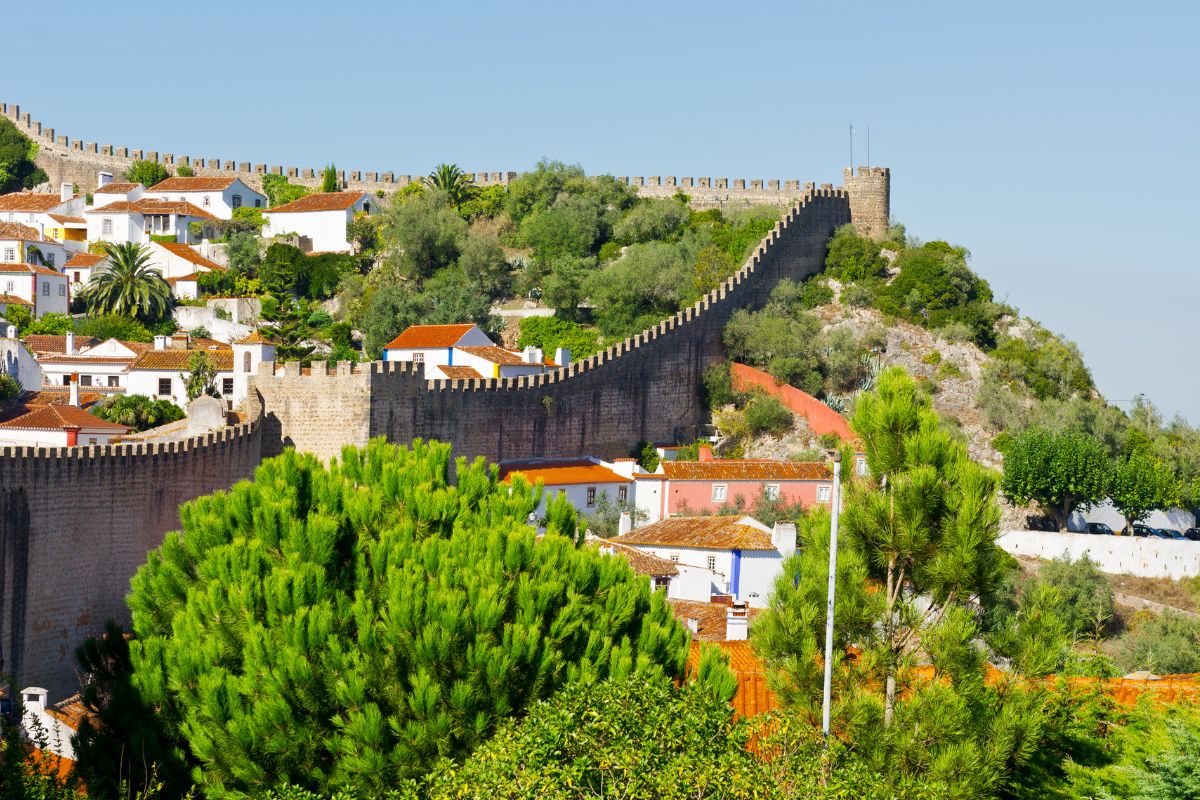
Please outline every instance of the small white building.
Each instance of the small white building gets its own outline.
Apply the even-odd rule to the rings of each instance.
[[[68,396],[57,401],[43,404],[27,404],[15,414],[0,422],[0,444],[14,446],[60,447],[107,445],[114,439],[129,433],[131,428],[110,422],[92,414],[80,407],[78,384],[72,382]]]
[[[383,360],[410,362],[418,365],[439,367],[453,364],[453,349],[459,346],[494,346],[494,342],[475,324],[453,324],[449,325],[412,325],[383,348]]]
[[[213,271],[224,272],[226,268],[203,256],[195,249],[189,245],[177,242],[153,242],[148,246],[149,264],[158,270],[164,279],[169,282],[189,276],[195,276],[199,273]]]
[[[93,194],[92,207],[101,207],[117,201],[135,202],[143,198],[147,188],[140,183],[126,182],[113,182],[109,180],[97,188]],[[111,177],[102,173],[101,181]]]
[[[55,706],[51,706],[48,701],[48,691],[40,687],[28,687],[21,690],[22,711],[21,732],[26,740],[38,744],[46,750],[65,759],[75,760],[72,738],[76,732],[78,724],[77,719],[85,712],[77,695]]]
[[[561,492],[577,511],[584,514],[594,512],[603,495],[616,504],[632,504],[634,483],[628,472],[632,464],[611,465],[595,457],[573,459],[539,459],[503,462],[499,463],[499,479],[505,483],[510,483],[515,475],[520,475],[532,485],[542,483],[544,490],[543,500],[536,512],[539,517],[544,515],[546,502]]]
[[[35,355],[27,345],[18,339],[16,327],[0,320],[0,374],[5,374],[16,380],[24,393],[38,391],[42,386],[44,379],[42,370]]]
[[[751,517],[716,516],[712,517],[675,517],[626,532],[601,544],[601,551],[615,551],[612,545],[632,547],[646,554],[675,563],[681,573],[669,583],[668,598],[708,602],[713,596],[727,596],[756,608],[765,608],[775,580],[781,572],[784,559],[794,554],[796,547],[796,529],[793,523],[778,523],[772,530]],[[629,527],[628,517],[622,517],[622,528]]]
[[[64,272],[68,277],[73,294],[79,290],[88,283],[93,275],[107,268],[108,264],[107,256],[103,255],[84,252],[76,252],[71,255],[64,268]]]
[[[83,197],[75,194],[73,184],[63,183],[58,194],[49,193],[19,192],[0,196],[0,222],[15,222],[33,227],[42,237],[52,239],[68,250],[76,251],[86,249],[86,223],[82,217],[83,207]]]
[[[198,352],[207,353],[215,371],[213,387],[229,409],[239,406],[246,396],[249,377],[256,373],[260,363],[274,361],[275,347],[256,332],[236,342],[228,349],[218,343],[203,349],[170,349],[168,337],[156,335],[154,349],[143,352],[130,364],[127,393],[144,395],[154,399],[166,399],[185,408],[189,402],[183,380],[191,357]]]
[[[135,201],[115,201],[106,205],[86,209],[84,215],[87,221],[87,237],[89,241],[145,243],[150,242],[154,236],[172,237],[174,241],[183,243],[196,242],[206,238],[204,231],[198,236],[192,233],[189,227],[192,222],[216,221],[217,217],[187,201],[160,199],[146,197]]]
[[[347,191],[345,192],[315,193],[304,196],[292,202],[268,210],[263,214],[265,222],[262,236],[267,237],[288,233],[293,233],[311,239],[313,251],[330,252],[348,252],[353,250],[347,234],[347,225],[359,214],[368,215],[373,212],[372,196],[364,192]]]
[[[36,319],[48,313],[69,313],[70,295],[67,276],[54,268],[37,263],[36,252],[31,251],[35,246],[47,263],[57,262],[60,266],[65,262],[65,251],[60,244],[40,237],[31,228],[15,223],[0,223],[0,302],[7,306],[12,304],[26,306]]]
[[[545,360],[542,350],[528,346],[521,352],[510,351],[499,347],[474,324],[457,324],[453,325],[412,325],[384,347],[383,356],[384,361],[401,361],[423,365],[425,378],[429,380],[446,379],[459,380],[493,378],[512,378],[555,370],[570,363],[570,350],[563,348],[557,349],[555,361]]]
[[[64,345],[63,352],[39,353],[38,360],[48,386],[69,386],[73,376],[77,376],[81,388],[127,389],[129,368],[140,354],[152,348],[149,344],[126,342],[113,338],[100,342],[77,337],[73,332],[63,335]]]
[[[171,200],[189,203],[220,219],[226,220],[231,219],[233,210],[240,207],[265,208],[266,197],[243,183],[240,179],[232,177],[171,177],[147,189],[144,197],[165,200]]]

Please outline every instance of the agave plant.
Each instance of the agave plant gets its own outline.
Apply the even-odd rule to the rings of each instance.
[[[875,387],[878,377],[884,368],[882,363],[878,356],[872,355],[863,355],[862,360],[866,373],[859,383],[858,388],[858,392],[865,392],[872,391]]]
[[[477,190],[472,179],[465,174],[456,164],[447,164],[443,163],[437,165],[432,173],[423,180],[426,185],[446,192],[451,202],[457,207],[474,196]]]
[[[845,395],[829,394],[824,397],[823,402],[834,411],[843,415],[848,407],[848,399]]]
[[[162,319],[170,310],[172,303],[172,291],[157,269],[150,265],[148,250],[136,242],[105,245],[108,266],[105,270],[95,273],[81,294],[91,315],[115,314],[152,322]]]

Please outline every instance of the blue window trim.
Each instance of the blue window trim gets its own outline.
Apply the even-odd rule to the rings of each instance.
[[[739,599],[740,582],[741,550],[735,549],[732,552],[731,577],[731,582],[730,593],[735,599]]]

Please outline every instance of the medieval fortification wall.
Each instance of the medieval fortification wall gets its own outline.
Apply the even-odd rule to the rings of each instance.
[[[136,160],[158,161],[172,171],[185,164],[198,175],[232,175],[258,190],[264,174],[284,175],[293,183],[314,187],[321,184],[321,169],[266,164],[227,158],[213,158],[101,143],[73,138],[33,118],[16,104],[0,103],[0,112],[40,146],[36,160],[55,186],[65,182],[74,183],[82,192],[91,192],[97,187],[99,171],[108,171],[118,178]],[[772,204],[784,208],[789,207],[814,185],[794,179],[756,179],[712,177],[641,176],[620,176],[618,180],[634,187],[642,196],[669,197],[680,191],[689,195],[693,206],[699,209],[718,208],[734,203]],[[341,170],[338,174],[343,186],[350,189],[389,194],[423,177],[390,172]],[[473,172],[474,181],[479,185],[506,184],[516,178],[519,172]]]
[[[107,619],[130,622],[125,600],[131,578],[150,550],[161,544],[164,534],[179,527],[178,508],[182,503],[250,477],[261,458],[261,426],[258,420],[179,442],[68,448],[0,447],[0,670],[20,686],[42,685],[58,700],[78,690],[74,651],[88,636],[101,632]]]
[[[696,304],[597,355],[548,374],[510,380],[426,381],[404,364],[382,362],[301,369],[298,364],[270,365],[252,379],[247,424],[177,444],[63,449],[0,448],[0,671],[14,675],[18,685],[34,681],[58,695],[75,690],[73,648],[110,618],[128,620],[124,599],[131,576],[167,531],[177,528],[180,504],[250,476],[260,459],[292,446],[328,459],[377,435],[399,443],[418,437],[451,441],[456,455],[494,460],[589,454],[610,457],[625,456],[638,441],[668,441],[690,436],[703,418],[699,389],[704,368],[722,359],[722,331],[736,309],[760,307],[781,278],[805,278],[821,269],[827,240],[837,227],[852,221],[861,233],[881,238],[889,220],[890,172],[884,167],[846,169],[843,186],[699,178],[627,178],[646,196],[668,196],[682,189],[700,209],[738,201],[778,204],[789,210],[737,273]],[[72,181],[85,191],[94,188],[100,169],[119,175],[137,158],[192,165],[197,174],[234,174],[255,185],[270,171],[312,186],[317,171],[171,155],[68,139],[6,104],[0,110],[41,146],[37,160],[53,182]],[[350,172],[342,180],[355,189],[393,191],[417,178],[402,175]],[[476,174],[479,183],[509,182],[516,173]]]

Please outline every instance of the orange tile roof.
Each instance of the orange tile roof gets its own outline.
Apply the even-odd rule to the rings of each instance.
[[[65,274],[44,266],[25,263],[16,263],[0,262],[0,273],[9,274],[35,274],[56,276],[66,278]]]
[[[4,294],[0,294],[0,305],[19,305],[33,308],[33,303],[15,295]]]
[[[677,619],[685,625],[689,618],[697,621],[697,630],[693,635],[694,639],[711,642],[725,642],[727,635],[727,624],[729,605],[720,603],[675,599],[668,600]],[[747,608],[748,618],[752,622],[764,609]]]
[[[611,540],[621,544],[669,546],[729,550],[775,550],[770,534],[754,527],[739,523],[737,517],[725,516],[710,517],[673,517],[642,527]]]
[[[124,356],[90,355],[77,352],[73,355],[61,354],[44,354],[38,356],[40,362],[47,363],[111,364],[131,364],[135,357]]]
[[[54,240],[48,238],[42,235],[37,229],[30,226],[14,222],[0,222],[0,240],[16,240],[49,243],[55,243]]]
[[[655,556],[633,547],[617,543],[610,540],[602,544],[611,548],[614,554],[624,557],[629,563],[635,573],[641,575],[657,576],[678,575],[678,568],[675,562]]]
[[[95,190],[94,194],[127,194],[135,189],[142,184],[130,182],[114,182],[106,185]]]
[[[31,406],[58,405],[69,405],[69,387],[63,387],[47,387],[26,394],[21,397],[21,403],[27,408]],[[80,407],[86,408],[107,396],[102,392],[88,391],[81,386],[79,397]]]
[[[631,479],[624,477],[601,465],[584,459],[509,462],[500,464],[500,480],[507,483],[513,474],[520,473],[532,484],[540,480],[547,486],[619,483],[632,483]]]
[[[66,335],[33,334],[24,337],[22,341],[36,354],[66,354]],[[100,340],[95,338],[75,335],[75,343],[77,350],[79,350],[99,344]]]
[[[800,462],[753,460],[719,460],[715,461],[663,461],[662,466],[665,477],[670,480],[693,481],[723,480],[728,481],[809,481],[832,480],[832,469],[823,462]]]
[[[83,268],[92,267],[106,259],[106,255],[80,252],[75,252],[65,264],[65,268],[72,268],[70,267]]]
[[[186,275],[169,278],[165,279],[168,284],[173,286],[180,281],[197,281],[201,273],[193,272]]]
[[[132,428],[103,420],[76,406],[57,404],[36,405],[24,413],[0,423],[0,427],[27,430],[62,430],[68,427],[77,427],[91,431],[105,431],[115,433],[128,433]]]
[[[150,350],[139,355],[130,366],[130,371],[168,371],[181,372],[187,369],[189,359],[195,352],[203,352],[208,355],[217,371],[233,371],[233,355],[232,350]]]
[[[740,717],[753,717],[779,708],[778,698],[770,691],[767,680],[765,667],[753,650],[748,640],[718,642],[714,643],[730,655],[730,667],[738,681],[738,689],[732,703],[736,715]],[[691,643],[688,661],[688,670],[690,674],[698,669],[702,642],[694,638]]]
[[[63,224],[86,224],[86,220],[84,218],[50,213],[49,216],[54,220]]]
[[[445,374],[446,378],[453,380],[472,379],[481,379],[484,377],[478,371],[471,367],[459,366],[442,366],[438,368]]]
[[[176,242],[155,242],[156,245],[165,249],[177,256],[186,260],[195,265],[207,268],[207,270],[225,272],[226,268],[202,256],[194,249],[187,244]]]
[[[524,365],[535,366],[525,362],[520,354],[494,346],[471,346],[457,347],[457,349],[496,364],[508,366]]]
[[[384,349],[423,349],[452,347],[475,326],[471,324],[454,324],[450,325],[412,325],[386,345]]]
[[[364,192],[345,191],[347,192],[314,193],[303,196],[293,201],[280,206],[268,209],[266,213],[293,213],[346,210],[351,207],[365,196]]]
[[[151,214],[173,214],[189,216],[204,219],[217,220],[214,215],[186,201],[175,201],[163,199],[145,198],[135,201],[117,201],[102,207],[84,210],[86,214],[105,214],[128,213]]]
[[[0,195],[0,211],[10,211],[36,213],[44,213],[68,201],[62,200],[59,194],[51,193],[18,192],[4,195]]]
[[[73,730],[78,731],[83,718],[93,718],[91,713],[83,702],[81,694],[77,693],[47,708],[47,712]]]
[[[222,177],[208,177],[194,176],[188,177],[178,176],[169,178],[153,186],[149,187],[148,191],[155,192],[198,192],[221,191],[232,185],[236,178]]]
[[[272,344],[268,339],[264,338],[260,331],[256,329],[246,336],[236,341],[235,344],[243,345],[256,344]]]

